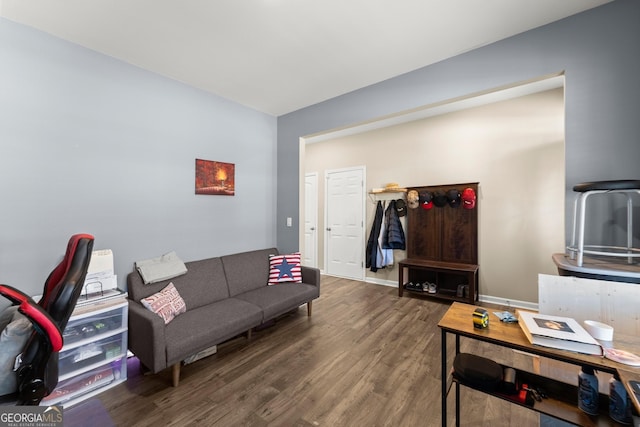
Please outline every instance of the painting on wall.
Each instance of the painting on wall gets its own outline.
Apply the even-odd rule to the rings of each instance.
[[[214,195],[235,195],[235,164],[198,159],[196,159],[195,172],[195,194]]]

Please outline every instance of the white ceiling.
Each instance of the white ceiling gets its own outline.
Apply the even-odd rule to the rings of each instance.
[[[177,0],[0,0],[0,16],[41,30],[61,38],[275,116],[281,115],[407,72],[606,3],[610,0]]]

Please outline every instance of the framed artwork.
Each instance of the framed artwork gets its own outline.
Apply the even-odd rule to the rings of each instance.
[[[195,194],[214,195],[226,195],[231,196],[235,195],[235,164],[198,159],[196,159],[195,168]]]

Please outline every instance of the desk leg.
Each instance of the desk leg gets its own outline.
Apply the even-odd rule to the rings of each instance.
[[[460,425],[460,386],[456,381],[455,386],[455,416],[456,426],[459,427]]]
[[[447,427],[447,378],[448,380],[447,371],[447,351],[446,336],[447,332],[443,329],[441,329],[441,407],[442,411],[441,415],[442,421],[442,427]]]
[[[442,427],[447,427],[447,382],[448,378],[447,365],[447,349],[446,336],[447,332],[441,328],[441,400],[442,412],[441,416],[442,420]],[[455,393],[455,418],[456,426],[460,426],[460,389],[458,383],[454,381]],[[455,337],[455,355],[459,354],[460,350],[460,336],[456,334]]]
[[[456,426],[460,427],[460,386],[456,381],[455,386],[455,414]],[[460,352],[460,335],[455,334],[455,355],[457,356]]]

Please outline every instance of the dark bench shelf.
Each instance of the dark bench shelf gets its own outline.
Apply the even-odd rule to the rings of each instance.
[[[399,296],[403,296],[404,291],[419,295],[423,295],[427,297],[455,301],[466,302],[472,304],[477,300],[478,278],[478,274],[479,266],[475,264],[468,264],[407,258],[399,262],[399,278],[398,282]],[[405,288],[408,282],[417,283],[421,283],[428,282],[436,284],[437,289],[437,293],[429,293],[425,291],[417,291]],[[467,294],[462,296],[457,296],[457,285],[467,285]],[[409,273],[405,277],[405,269]]]

